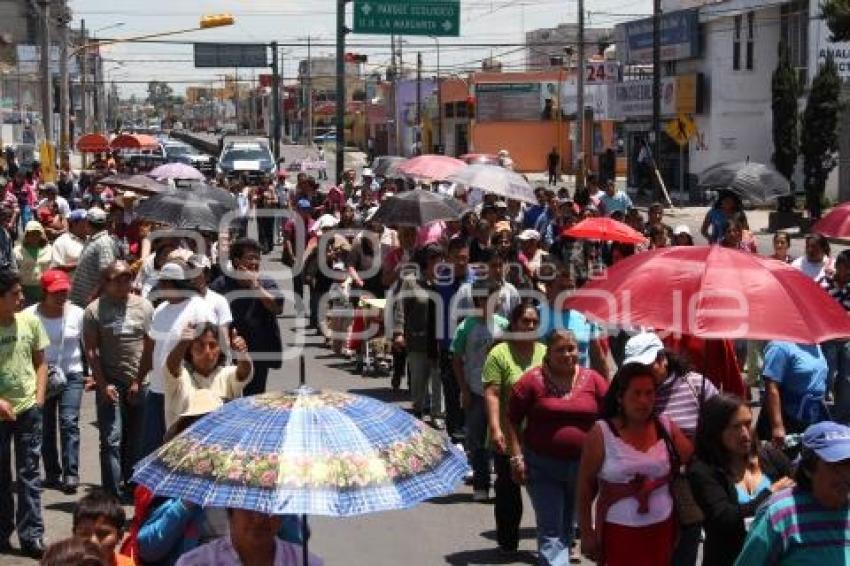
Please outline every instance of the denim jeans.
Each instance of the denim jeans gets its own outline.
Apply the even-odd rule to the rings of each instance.
[[[466,434],[465,439],[465,445],[470,454],[470,462],[473,472],[473,490],[489,490],[491,485],[490,462],[490,452],[487,446],[487,418],[484,398],[480,395],[472,393],[470,406],[467,411],[465,417]]]
[[[137,439],[142,437],[146,396],[146,387],[141,390],[134,405],[127,401],[128,385],[118,382],[109,382],[118,389],[119,399],[117,404],[103,398],[98,391],[96,404],[100,443],[99,454],[100,458],[101,484],[104,489],[116,496],[122,496],[122,486],[128,483],[132,475],[133,468],[139,457]]]
[[[430,408],[429,413],[432,418],[442,418],[442,383],[439,365],[439,360],[430,358],[426,352],[414,352],[408,351],[407,359],[410,375],[410,385],[413,410],[418,416],[423,413],[430,394]]]
[[[42,409],[36,406],[17,415],[15,422],[0,421],[0,542],[7,540],[17,527],[20,542],[27,543],[42,539],[44,532],[41,503],[42,488],[39,465],[42,437]],[[13,447],[16,467],[17,493],[17,510],[14,502],[12,492],[12,451]]]
[[[142,435],[141,453],[139,454],[139,458],[143,458],[159,448],[162,444],[166,429],[164,417],[164,394],[148,391],[144,404],[144,429]]]
[[[84,389],[84,376],[81,372],[66,373],[67,387],[58,395],[46,401],[43,410],[43,439],[41,453],[46,478],[53,480],[79,478],[79,457],[80,435],[79,425],[80,407]],[[57,415],[58,417],[59,439],[61,446],[61,464],[57,443]]]
[[[536,516],[539,562],[540,566],[568,565],[570,561],[570,548],[574,533],[574,513],[579,459],[558,459],[536,453],[526,448],[524,453],[528,477],[527,490],[532,501]]]
[[[828,390],[833,392],[835,403],[832,416],[836,420],[846,423],[850,418],[850,380],[850,345],[850,341],[834,340],[821,345],[828,364]]]
[[[497,542],[500,548],[513,551],[517,549],[519,541],[519,530],[523,509],[522,496],[520,486],[514,482],[511,476],[510,462],[508,456],[497,453],[494,457],[494,465],[496,473],[494,514],[496,523]]]

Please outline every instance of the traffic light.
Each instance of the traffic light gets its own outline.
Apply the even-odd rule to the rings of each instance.
[[[235,21],[234,17],[230,14],[224,13],[222,14],[217,14],[202,16],[200,22],[200,28],[205,29],[228,26],[233,25]]]

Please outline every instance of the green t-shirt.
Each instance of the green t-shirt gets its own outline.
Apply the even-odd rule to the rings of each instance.
[[[533,354],[529,364],[523,365],[513,355],[508,342],[497,345],[491,349],[484,363],[482,374],[482,379],[485,389],[488,385],[497,384],[500,388],[500,419],[504,426],[509,397],[513,386],[526,371],[541,365],[547,349],[545,345],[535,341]]]
[[[508,320],[497,314],[492,317],[492,324],[487,324],[483,318],[471,316],[464,319],[457,329],[449,349],[454,355],[463,357],[464,374],[472,392],[478,395],[483,395],[482,373],[484,364],[493,342],[500,337],[503,331],[507,330],[509,324]]]
[[[42,324],[33,313],[21,312],[15,314],[15,322],[7,326],[0,326],[0,397],[12,403],[16,416],[36,405],[37,376],[32,358],[34,352],[44,350],[50,343],[49,338]]]

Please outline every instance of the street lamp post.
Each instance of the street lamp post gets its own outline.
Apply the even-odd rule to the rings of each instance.
[[[443,111],[442,92],[441,77],[440,44],[439,37],[435,36],[430,37],[435,40],[437,51],[437,76],[436,80],[437,84],[438,126],[438,142],[439,150],[437,153],[444,154],[443,141]]]

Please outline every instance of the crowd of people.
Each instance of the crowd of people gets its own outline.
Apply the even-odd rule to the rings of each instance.
[[[271,517],[238,509],[203,509],[183,499],[162,498],[130,481],[134,464],[229,399],[265,392],[269,371],[280,368],[283,349],[278,318],[284,310],[283,285],[261,269],[262,256],[290,267],[296,309],[336,353],[350,359],[363,374],[384,372],[397,394],[406,383],[413,414],[448,435],[468,453],[473,502],[493,504],[498,548],[508,561],[519,549],[524,487],[533,505],[540,565],[565,564],[582,554],[605,565],[690,565],[706,565],[790,563],[801,553],[816,553],[824,565],[847,559],[850,429],[841,424],[850,414],[848,341],[820,345],[662,337],[650,330],[629,332],[601,326],[563,304],[570,294],[624,258],[653,249],[697,244],[687,225],[668,226],[661,204],[650,204],[645,218],[615,181],[588,176],[586,189],[538,187],[533,205],[454,185],[419,187],[403,179],[378,179],[368,170],[346,172],[341,185],[322,185],[305,174],[223,186],[236,197],[237,220],[217,233],[183,238],[133,214],[139,196],[62,172],[58,184],[40,182],[38,173],[18,173],[6,185],[0,208],[0,484],[12,485],[12,449],[17,490],[0,493],[0,553],[9,552],[15,530],[23,553],[59,565],[69,556],[108,555],[107,563],[207,564],[301,563],[301,536],[288,517]],[[76,493],[80,485],[80,406],[86,390],[96,394],[101,488],[83,497],[74,513],[73,538],[45,549],[41,496],[44,488]],[[850,310],[850,251],[833,257],[824,237],[809,235],[803,258],[789,257],[790,237],[779,233],[771,257],[797,267]],[[465,203],[463,215],[418,226],[378,223],[376,213],[390,196],[411,190],[434,190]],[[739,199],[722,192],[700,231],[710,244],[758,253]],[[576,239],[566,233],[577,221],[606,215],[646,235],[643,245]],[[137,512],[128,526],[121,505],[133,502]],[[758,419],[753,419],[752,398],[762,398]],[[255,219],[259,239],[246,237]]]

